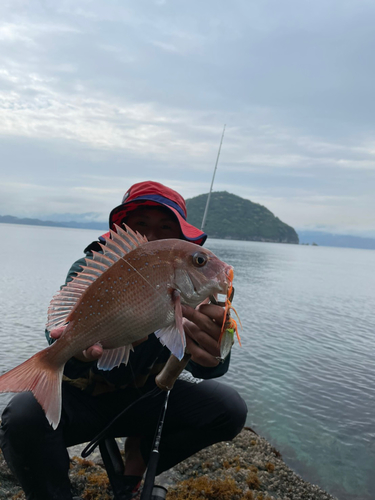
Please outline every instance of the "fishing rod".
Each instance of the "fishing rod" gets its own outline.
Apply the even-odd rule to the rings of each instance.
[[[120,489],[124,472],[124,464],[119,450],[114,438],[108,438],[108,434],[110,429],[116,421],[126,413],[141,400],[151,395],[155,396],[161,392],[165,392],[165,398],[158,422],[154,440],[153,447],[149,460],[141,495],[141,500],[165,500],[166,489],[160,486],[154,485],[157,467],[159,459],[159,449],[162,431],[170,393],[176,380],[187,364],[192,356],[186,352],[181,360],[171,355],[161,372],[155,378],[157,387],[142,396],[121,412],[82,450],[81,455],[83,458],[87,458],[99,444],[102,457],[116,498],[117,498],[117,483],[119,483]]]
[[[191,356],[188,352],[184,356],[180,362],[174,355],[171,355],[165,367],[159,375],[155,379],[157,386],[162,390],[166,391],[164,403],[159,420],[154,441],[153,449],[150,456],[140,500],[153,500],[165,498],[163,492],[158,497],[155,488],[159,488],[154,484],[159,457],[159,448],[163,426],[168,404],[169,396],[175,381],[186,366]],[[216,172],[221,150],[226,125],[224,124],[223,132],[221,138],[212,180],[204,214],[202,222],[201,229],[203,231]]]
[[[213,175],[210,190],[208,196],[204,213],[201,226],[201,231],[203,231],[206,219],[209,204],[212,190],[215,176],[219,159],[222,144],[226,126],[224,123],[224,126],[222,134],[217,157],[216,161]]]
[[[171,355],[166,365],[162,371],[155,379],[156,384],[161,390],[166,391],[166,395],[155,435],[153,449],[150,456],[140,500],[160,499],[164,498],[162,491],[161,496],[157,496],[154,488],[159,488],[154,484],[159,457],[159,449],[162,431],[170,393],[173,387],[175,381],[186,366],[191,356],[188,352],[184,356],[180,362],[174,355]],[[210,189],[202,222],[201,229],[203,231],[216,172],[221,150],[226,125],[224,124],[223,132],[221,138]]]
[[[154,484],[159,457],[159,449],[162,431],[166,414],[170,392],[169,389],[166,394],[163,407],[160,416],[154,440],[153,448],[150,454],[149,460],[141,495],[140,500],[150,500],[153,496]]]
[[[153,446],[150,456],[142,490],[140,500],[163,500],[167,491],[163,488],[154,484],[159,457],[159,449],[169,397],[175,381],[186,366],[192,356],[186,352],[184,356],[180,361],[173,355],[171,355],[162,371],[156,376],[155,381],[158,388],[166,393],[156,430]],[[110,422],[86,447],[81,454],[82,457],[88,457],[98,444],[101,449],[102,458],[107,457],[108,465],[113,468],[116,474],[123,475],[124,469],[122,460],[117,445],[110,440],[105,439],[107,433],[109,429],[117,419],[129,410],[129,406]],[[226,123],[224,125],[209,193],[202,222],[201,229],[203,231],[214,181],[219,159],[225,131]]]
[[[166,392],[164,403],[160,416],[154,440],[153,448],[149,458],[148,464],[141,495],[140,500],[155,500],[165,498],[166,491],[164,492],[161,487],[154,485],[159,457],[159,449],[164,422],[170,394],[176,380],[187,364],[192,356],[186,352],[181,360],[179,360],[173,355],[171,355],[162,371],[156,376],[155,381],[159,389]]]

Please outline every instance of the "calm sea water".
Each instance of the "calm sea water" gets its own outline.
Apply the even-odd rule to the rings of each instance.
[[[320,486],[341,500],[372,500],[375,496],[375,368],[374,364],[375,342],[374,334],[375,316],[375,251],[217,240],[208,240],[206,246],[235,268],[235,294],[234,303],[243,324],[242,348],[235,344],[230,371],[224,378],[236,387],[246,400],[249,408],[248,425],[265,437],[281,452],[285,461],[305,479]],[[64,280],[71,263],[82,255],[82,249],[99,235],[97,231],[0,224],[0,232],[2,239],[0,285],[0,337],[2,348],[0,352],[0,373],[5,372],[46,345],[43,332],[49,301]],[[0,410],[4,407],[11,395],[0,395]]]

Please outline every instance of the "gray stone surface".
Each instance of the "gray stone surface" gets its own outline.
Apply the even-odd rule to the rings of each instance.
[[[232,442],[219,443],[205,449],[156,478],[156,483],[168,488],[167,500],[182,500],[186,498],[228,500],[334,500],[334,498],[320,488],[305,481],[291,470],[284,462],[280,454],[264,439],[256,434],[250,429],[245,428]],[[86,500],[110,500],[112,495],[98,450],[85,461],[79,457],[84,445],[68,449],[73,463],[70,473],[74,494],[79,498]],[[21,500],[25,498],[13,475],[9,470],[0,453],[0,499],[13,499]]]

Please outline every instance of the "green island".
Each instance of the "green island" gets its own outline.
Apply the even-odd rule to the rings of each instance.
[[[284,223],[269,210],[266,207],[225,191],[211,193],[208,212],[205,223],[204,230],[210,237],[214,238],[240,240],[299,244],[299,239],[297,233],[292,227]],[[188,215],[188,222],[198,227],[201,227],[203,215],[205,210],[208,194],[203,194],[186,200]]]

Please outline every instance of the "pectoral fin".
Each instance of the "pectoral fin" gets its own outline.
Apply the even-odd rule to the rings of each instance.
[[[174,290],[173,295],[174,306],[175,312],[175,322],[171,325],[165,328],[156,331],[155,334],[161,343],[167,347],[171,352],[175,356],[180,360],[183,358],[185,350],[186,344],[185,334],[183,329],[182,312],[180,296],[179,292],[176,290]]]
[[[128,345],[126,346],[122,346],[118,348],[104,350],[104,351],[98,362],[98,368],[105,371],[110,370],[115,367],[120,366],[121,363],[127,364],[129,357],[130,353],[133,349],[132,345]]]

